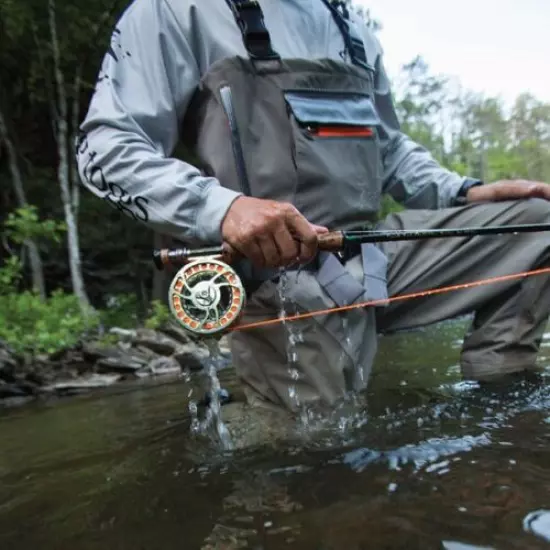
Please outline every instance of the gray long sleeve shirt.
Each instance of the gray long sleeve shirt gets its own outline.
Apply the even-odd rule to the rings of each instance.
[[[118,22],[102,65],[95,92],[84,122],[77,155],[80,177],[87,188],[119,209],[159,231],[189,242],[217,243],[221,241],[221,223],[228,209],[238,194],[225,188],[214,178],[204,177],[196,167],[173,156],[180,134],[183,117],[200,79],[217,60],[238,55],[247,56],[239,30],[225,0],[134,0]],[[384,170],[384,191],[409,208],[435,209],[450,206],[466,179],[441,167],[426,150],[400,132],[382,59],[382,51],[377,39],[360,21],[355,20],[358,32],[363,37],[368,61],[375,69],[376,104],[383,125],[380,130]],[[283,57],[326,58],[349,61],[342,36],[330,12],[321,0],[260,0],[274,49]]]

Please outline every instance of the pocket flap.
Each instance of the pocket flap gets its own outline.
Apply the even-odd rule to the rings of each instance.
[[[371,126],[378,125],[380,121],[373,103],[369,96],[362,94],[331,92],[301,91],[287,91],[284,98],[292,111],[297,121],[302,124],[316,124],[362,126]]]

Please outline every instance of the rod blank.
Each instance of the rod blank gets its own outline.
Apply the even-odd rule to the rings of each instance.
[[[380,242],[414,240],[459,237],[478,236],[540,232],[550,231],[550,224],[521,224],[519,225],[513,225],[493,227],[478,227],[443,229],[369,231],[343,231],[344,240],[351,242],[369,243]]]

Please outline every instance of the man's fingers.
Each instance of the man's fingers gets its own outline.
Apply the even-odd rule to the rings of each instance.
[[[295,209],[289,209],[287,217],[287,223],[294,238],[294,239],[300,243],[298,258],[301,263],[309,262],[316,255],[318,242],[317,234],[310,223]]]
[[[281,226],[281,228],[274,233],[274,239],[280,254],[281,265],[285,267],[295,263],[299,253],[299,243],[296,241],[288,230],[286,226]]]
[[[550,185],[538,182],[534,182],[536,183],[531,183],[527,186],[530,190],[530,196],[534,198],[542,198],[550,201]]]
[[[327,228],[309,223],[292,204],[242,196],[233,202],[225,216],[221,227],[223,240],[241,255],[249,259],[259,267],[286,267],[295,263],[306,263],[315,257],[318,245],[318,236],[327,232]],[[234,257],[234,250],[227,248],[227,257]]]
[[[251,241],[247,242],[245,246],[242,251],[243,256],[249,258],[252,262],[259,267],[265,267],[266,260],[259,242],[256,240]]]
[[[542,182],[525,180],[501,180],[488,185],[474,187],[469,190],[469,196],[475,201],[499,201],[532,198],[543,198],[550,201],[550,186]]]
[[[267,267],[271,268],[281,266],[281,255],[278,247],[270,233],[257,236],[256,241],[261,251],[263,260],[262,259],[262,264],[257,264],[261,267]]]

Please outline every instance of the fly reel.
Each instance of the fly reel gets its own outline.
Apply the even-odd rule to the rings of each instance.
[[[180,269],[173,278],[169,292],[169,305],[172,313],[184,329],[192,333],[202,335],[215,335],[226,331],[238,320],[245,303],[245,290],[237,273],[223,261],[203,257],[192,261]]]

